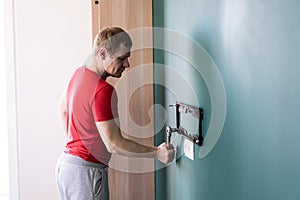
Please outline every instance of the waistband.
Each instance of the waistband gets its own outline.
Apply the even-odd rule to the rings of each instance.
[[[63,152],[60,157],[59,160],[62,162],[64,162],[77,165],[88,167],[104,169],[107,169],[107,166],[103,164],[90,162],[88,161],[83,160],[83,159],[77,156],[76,156]]]

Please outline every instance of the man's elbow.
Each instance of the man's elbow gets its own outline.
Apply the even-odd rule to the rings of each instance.
[[[122,145],[111,142],[109,143],[111,144],[106,145],[106,147],[109,153],[114,154],[123,154],[122,147],[121,147]]]
[[[118,154],[118,150],[114,145],[110,145],[106,147],[108,152],[112,154]]]

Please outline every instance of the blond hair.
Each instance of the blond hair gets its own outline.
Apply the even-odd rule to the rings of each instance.
[[[119,27],[107,27],[103,29],[96,35],[96,36],[94,40],[93,49],[94,55],[97,54],[100,48],[105,48],[108,52],[111,55],[115,55],[113,54],[117,51],[121,44],[123,44],[127,47],[131,48],[132,46],[132,41],[128,33],[121,28]]]

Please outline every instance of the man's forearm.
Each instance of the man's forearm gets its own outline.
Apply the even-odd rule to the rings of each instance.
[[[116,153],[127,156],[132,157],[141,157],[152,158],[156,158],[156,156],[158,148],[153,146],[144,145],[136,142],[132,140],[124,138],[123,137],[119,143],[120,144],[115,144],[115,148]]]

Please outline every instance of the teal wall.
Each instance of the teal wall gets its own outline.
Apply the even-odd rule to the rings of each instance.
[[[177,31],[194,39],[204,47],[216,64],[223,78],[227,98],[226,119],[222,133],[215,147],[205,158],[192,161],[183,156],[178,157],[177,162],[156,172],[156,200],[200,200],[280,200],[284,199],[293,200],[300,200],[300,101],[300,0],[204,0],[154,0],[153,4],[154,26],[166,28]],[[205,131],[210,121],[211,101],[205,83],[200,76],[191,76],[191,66],[179,57],[167,51],[154,50],[154,62],[172,67],[191,80],[192,87],[197,91],[198,105],[205,109]],[[169,92],[167,86],[157,85],[155,89],[155,103],[165,106],[176,101],[173,94],[182,89],[178,83],[178,91]],[[171,111],[167,111],[167,124],[172,124],[174,119]],[[163,130],[156,137],[157,144],[163,140]],[[155,68],[155,78],[162,76],[161,71]],[[166,85],[168,84],[168,75],[164,73]],[[162,38],[154,34],[154,41]],[[183,101],[193,104],[188,97]]]

